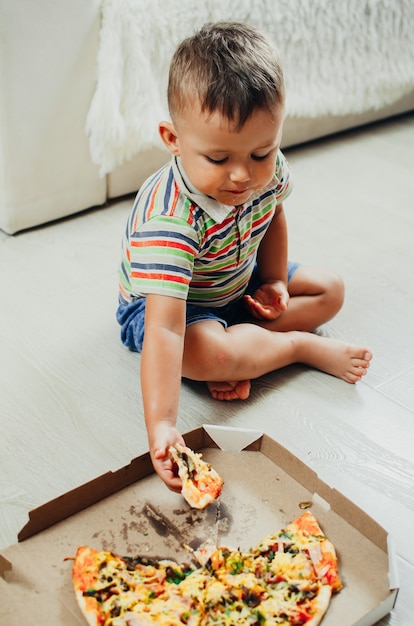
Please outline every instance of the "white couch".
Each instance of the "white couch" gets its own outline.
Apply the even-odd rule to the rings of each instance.
[[[139,148],[134,156],[103,176],[101,166],[92,162],[89,139],[85,131],[86,121],[95,92],[97,75],[97,58],[100,42],[102,0],[0,0],[0,229],[10,234],[103,204],[109,199],[136,191],[149,173],[168,159],[167,152],[155,145]],[[414,78],[402,94],[383,105],[345,114],[326,113],[319,115],[288,114],[285,125],[283,146],[290,146],[396,114],[414,110]],[[128,0],[148,10],[155,5],[149,0]],[[414,3],[400,0],[406,20],[408,6],[412,16]],[[295,59],[285,58],[291,76],[295,73]],[[117,9],[115,0],[106,0],[106,8],[112,12]],[[253,7],[260,9],[260,0],[248,0]],[[176,0],[166,0],[169,7],[177,6]],[[279,2],[282,8],[289,5],[285,0]],[[317,4],[328,0],[311,0]]]

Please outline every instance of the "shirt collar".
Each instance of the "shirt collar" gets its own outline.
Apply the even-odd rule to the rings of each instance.
[[[172,166],[175,179],[183,193],[187,196],[205,211],[216,223],[221,223],[232,212],[234,207],[225,205],[210,197],[198,191],[193,185],[186,174],[179,156],[174,156],[172,160]],[[276,186],[279,182],[276,176],[266,187],[255,194],[249,201],[249,203],[264,192]]]
[[[220,203],[214,199],[198,191],[192,184],[184,170],[180,156],[174,156],[172,162],[174,176],[181,190],[187,196],[205,211],[215,222],[220,223],[223,221],[232,210],[232,207]]]

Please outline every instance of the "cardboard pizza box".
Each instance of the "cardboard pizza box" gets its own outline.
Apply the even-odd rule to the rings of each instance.
[[[96,549],[109,549],[120,554],[169,558],[188,562],[192,559],[187,547],[197,548],[208,540],[234,548],[249,549],[268,534],[275,532],[297,517],[308,507],[316,516],[324,532],[336,547],[344,590],[334,596],[322,626],[371,626],[391,611],[396,601],[398,586],[394,555],[386,531],[352,502],[320,479],[316,473],[274,440],[259,431],[206,425],[184,435],[187,446],[203,453],[203,458],[212,464],[225,481],[220,499],[203,511],[191,509],[181,496],[168,490],[153,470],[148,452],[132,460],[130,464],[114,472],[109,472],[31,511],[27,523],[18,535],[18,543],[4,550],[0,556],[0,572],[1,624],[12,626],[47,624],[71,626],[86,624],[77,605],[71,582],[72,559],[79,545],[87,545]]]

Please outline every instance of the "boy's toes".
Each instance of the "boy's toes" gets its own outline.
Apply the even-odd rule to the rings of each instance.
[[[207,382],[208,389],[214,399],[225,401],[240,400],[244,400],[248,398],[250,394],[250,389],[251,385],[249,379],[244,381],[228,382]]]
[[[367,374],[367,370],[369,366],[369,362],[361,362],[361,364],[357,364],[353,363],[345,377],[346,382],[354,383],[358,382],[363,377]]]
[[[370,367],[370,361],[363,360],[359,359],[353,359],[352,362],[352,367],[358,369],[358,368],[366,370],[366,369]]]
[[[354,369],[354,371],[350,371],[344,376],[344,380],[349,383],[354,384],[361,380],[362,376],[363,376],[362,371],[357,373]]]
[[[372,358],[373,357],[372,352],[364,348],[361,348],[359,354],[355,354],[355,359],[360,360],[366,364],[367,367]]]
[[[240,381],[236,383],[235,388],[238,398],[244,400],[248,398],[250,394],[251,386],[251,384],[249,380],[243,380],[245,381]]]

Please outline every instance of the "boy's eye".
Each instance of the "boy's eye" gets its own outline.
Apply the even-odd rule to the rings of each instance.
[[[223,164],[228,161],[228,157],[225,157],[221,159],[215,159],[212,157],[208,156],[204,157],[211,163],[216,164],[214,165],[219,165]],[[271,153],[272,152],[269,152],[264,155],[259,155],[251,154],[251,156],[252,160],[257,161],[264,161],[270,157]]]
[[[211,163],[218,165],[225,163],[227,161],[227,157],[226,157],[222,159],[213,159],[212,157],[206,156],[206,159]]]
[[[258,161],[263,161],[267,159],[270,155],[270,152],[264,155],[256,155],[252,154],[251,157],[253,160]]]

